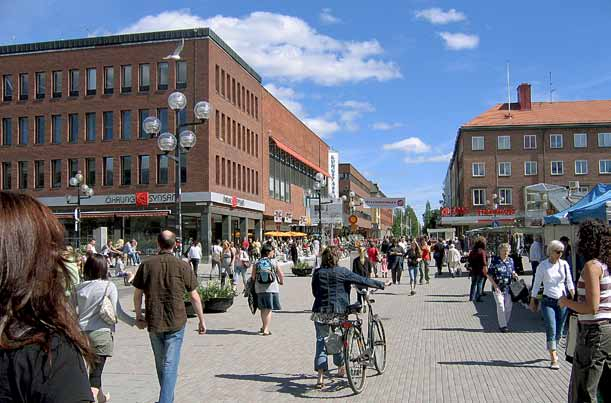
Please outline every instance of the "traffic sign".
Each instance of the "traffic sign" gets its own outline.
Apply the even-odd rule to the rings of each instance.
[[[356,215],[353,215],[349,216],[348,220],[351,225],[356,225],[358,221],[358,217]]]

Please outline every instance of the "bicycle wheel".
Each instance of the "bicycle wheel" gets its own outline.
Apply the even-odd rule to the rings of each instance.
[[[382,374],[385,370],[386,364],[386,342],[385,331],[381,321],[379,319],[374,321],[372,327],[373,327],[372,342],[373,346],[374,362],[375,369],[377,370],[378,374]]]
[[[349,385],[356,395],[360,393],[365,389],[366,369],[367,365],[365,341],[364,340],[362,334],[358,328],[353,327],[348,330],[346,337],[346,342],[344,345],[344,361]]]

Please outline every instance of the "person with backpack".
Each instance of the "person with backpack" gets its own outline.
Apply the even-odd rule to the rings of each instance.
[[[222,247],[220,245],[220,240],[217,239],[214,244],[211,248],[210,253],[211,251],[211,265],[210,278],[212,278],[212,274],[216,268],[219,274],[219,278],[221,278],[221,255],[223,251]]]
[[[221,286],[225,285],[227,274],[232,278],[233,276],[233,267],[235,255],[233,252],[229,242],[224,240],[222,245],[221,266]]]
[[[264,244],[261,250],[261,258],[255,265],[251,275],[252,280],[255,282],[255,291],[257,299],[257,306],[261,313],[262,326],[259,332],[260,335],[267,336],[272,334],[269,329],[272,317],[272,310],[281,310],[279,295],[280,287],[284,282],[284,274],[275,261],[271,260],[274,258],[274,248],[268,244]]]

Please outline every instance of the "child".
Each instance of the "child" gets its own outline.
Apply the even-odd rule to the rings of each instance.
[[[382,256],[381,269],[382,276],[383,278],[387,278],[388,276],[388,263],[386,255]]]

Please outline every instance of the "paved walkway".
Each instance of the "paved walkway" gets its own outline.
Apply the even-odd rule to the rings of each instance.
[[[250,314],[244,297],[236,297],[234,304],[227,313],[206,315],[208,334],[201,336],[196,333],[197,319],[189,319],[182,356],[176,395],[176,403],[195,403],[217,401],[246,401],[250,402],[337,399],[367,402],[375,401],[410,402],[565,402],[571,365],[562,360],[559,372],[548,369],[543,323],[539,317],[520,306],[514,306],[510,333],[498,333],[495,306],[491,296],[486,296],[481,304],[467,303],[469,282],[467,278],[435,278],[430,285],[418,287],[416,296],[409,296],[409,285],[393,286],[379,293],[375,308],[384,321],[388,339],[388,365],[385,374],[376,377],[372,371],[365,391],[360,396],[352,396],[346,381],[336,378],[322,391],[314,389],[315,375],[313,370],[314,328],[308,317],[312,299],[310,292],[310,279],[289,276],[281,292],[282,311],[274,313],[272,324],[273,337],[262,337],[257,335],[261,319]],[[115,402],[148,403],[157,401],[158,387],[152,354],[146,332],[119,324],[115,339],[115,355],[106,366],[103,382]],[[131,289],[124,289],[121,300],[128,311],[132,310]]]

